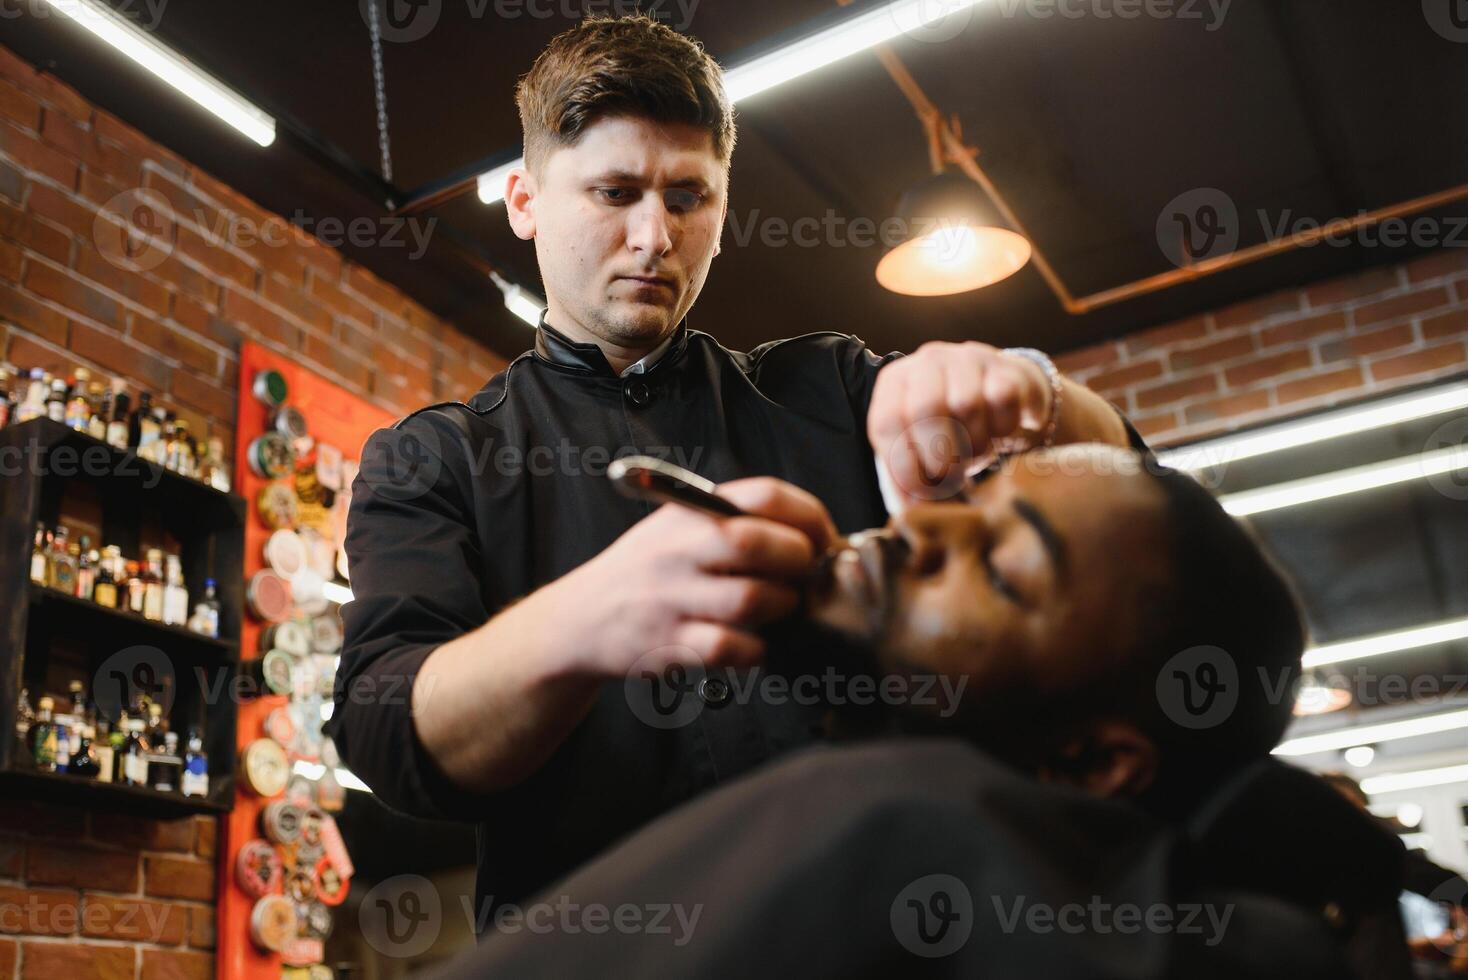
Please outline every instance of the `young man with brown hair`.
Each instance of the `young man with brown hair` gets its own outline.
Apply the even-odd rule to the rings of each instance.
[[[758,664],[765,648],[756,630],[795,611],[801,579],[838,534],[883,524],[887,515],[875,476],[874,448],[907,501],[930,497],[972,459],[1004,443],[1129,442],[1129,427],[1105,401],[1064,378],[1039,351],[1005,352],[980,343],[922,345],[912,356],[877,356],[849,333],[818,332],[733,353],[686,322],[720,248],[736,128],[718,67],[698,44],[643,16],[587,20],[554,39],[518,87],[527,165],[509,175],[504,195],[516,235],[534,241],[548,304],[533,346],[468,401],[423,410],[375,436],[364,451],[347,538],[355,600],[344,609],[346,639],[331,730],[345,760],[391,807],[479,823],[479,893],[513,902],[671,807],[816,736],[816,718],[806,707],[734,704],[714,670]],[[620,498],[603,476],[608,460],[631,452],[669,456],[714,481],[748,516],[722,521]],[[677,664],[711,672],[692,692],[710,709],[682,728],[641,722],[624,696],[624,678]],[[935,419],[967,449],[919,436]]]

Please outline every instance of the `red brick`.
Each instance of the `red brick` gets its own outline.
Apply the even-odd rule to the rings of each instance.
[[[195,843],[195,831],[193,817],[171,820],[163,820],[117,814],[110,816],[93,827],[93,837],[104,843],[131,850],[165,851],[187,853],[192,851]]]
[[[171,285],[176,293],[184,294],[211,307],[217,306],[222,290],[219,279],[180,260],[176,250],[151,271],[152,275]]]
[[[93,118],[93,128],[99,138],[130,152],[133,156],[150,161],[154,165],[171,173],[182,175],[187,172],[187,165],[174,154],[149,140],[136,130],[105,112],[97,111]]]
[[[203,949],[213,949],[216,944],[216,910],[212,907],[194,907],[189,908],[189,923],[188,946]]]
[[[188,926],[189,909],[185,906],[89,893],[84,896],[81,919],[82,934],[88,937],[162,945],[179,945],[183,943]]]
[[[1465,350],[1462,342],[1455,342],[1387,358],[1370,363],[1370,371],[1374,381],[1387,381],[1446,369],[1463,363],[1465,359]]]
[[[8,204],[0,201],[0,237],[9,239],[61,264],[67,264],[70,256],[71,239],[65,232],[44,223]]]
[[[1438,316],[1423,320],[1421,324],[1422,334],[1425,340],[1432,340],[1468,334],[1468,307]]]
[[[41,101],[52,107],[59,109],[75,120],[82,122],[89,122],[93,113],[92,106],[68,85],[43,70],[37,70],[31,90]]]
[[[83,158],[88,151],[89,132],[76,121],[55,109],[48,109],[43,115],[40,132],[43,140],[70,156],[79,159]]]
[[[426,366],[432,364],[435,354],[435,346],[432,338],[427,334],[414,328],[405,321],[400,321],[393,318],[384,317],[379,319],[378,328],[378,335],[381,341],[398,351]],[[1074,368],[1061,367],[1057,359],[1057,365],[1064,374],[1073,373]]]
[[[32,213],[64,227],[80,238],[90,240],[93,236],[96,213],[70,195],[41,183],[32,183],[27,201],[27,209]]]
[[[359,266],[349,265],[346,269],[346,286],[360,296],[385,311],[395,315],[401,315],[406,302],[402,293],[393,287],[384,283],[376,276]]]
[[[28,265],[24,283],[26,290],[42,298],[47,299],[96,321],[108,325],[121,325],[119,304],[72,273],[43,263],[33,262]]]
[[[1289,291],[1269,295],[1230,306],[1214,314],[1215,327],[1221,331],[1231,327],[1255,323],[1280,314],[1297,311],[1301,308],[1301,294],[1296,291]]]
[[[1440,278],[1468,274],[1468,248],[1459,246],[1443,248],[1414,260],[1405,267],[1409,282],[1414,284]]]
[[[1412,344],[1415,339],[1410,323],[1401,323],[1396,325],[1341,338],[1319,345],[1319,349],[1322,362],[1328,363],[1380,353]]]
[[[1218,389],[1218,380],[1210,374],[1138,390],[1135,394],[1136,402],[1139,408],[1155,407],[1192,397],[1216,393]]]
[[[1173,350],[1169,355],[1169,364],[1173,372],[1180,373],[1244,356],[1254,351],[1254,337],[1248,333],[1185,349]]]
[[[129,334],[136,342],[167,359],[178,362],[185,367],[194,369],[209,378],[217,377],[219,370],[219,352],[198,342],[182,332],[144,316],[135,315],[131,319]]]
[[[0,839],[0,878],[18,878],[22,875],[24,852],[23,847],[16,839]],[[4,971],[0,971],[2,977]]]
[[[1296,350],[1263,357],[1225,369],[1225,382],[1232,387],[1244,387],[1266,379],[1309,368],[1312,364],[1311,353],[1307,350]]]
[[[75,935],[80,927],[79,896],[77,891],[0,886],[0,933],[54,936]]]
[[[1336,311],[1284,322],[1265,328],[1259,332],[1260,347],[1264,349],[1286,343],[1298,342],[1346,329],[1347,319],[1345,311]]]
[[[201,857],[208,858],[216,857],[217,841],[218,819],[213,817],[201,816],[195,818],[196,836],[195,852]]]
[[[23,262],[23,254],[20,248],[4,241],[0,241],[0,278],[16,284],[20,281]]]
[[[236,409],[236,395],[233,386],[221,381],[207,381],[181,370],[173,375],[172,397],[182,404],[191,406],[211,418],[223,421],[233,421]]]
[[[212,901],[215,875],[213,862],[192,859],[145,855],[145,893],[151,896]]]
[[[10,163],[0,159],[0,195],[19,205],[22,199],[26,181],[21,171]]]
[[[1397,288],[1399,283],[1395,267],[1378,267],[1310,286],[1305,293],[1308,304],[1313,307],[1326,306],[1372,296]]]
[[[10,120],[27,129],[38,130],[40,125],[41,109],[40,104],[30,95],[8,82],[0,82],[0,117]]]
[[[250,291],[254,290],[257,277],[256,267],[227,246],[227,242],[207,236],[203,236],[180,223],[177,227],[178,246],[180,253],[220,276]]]
[[[1232,418],[1268,409],[1270,405],[1268,392],[1263,389],[1206,401],[1187,406],[1184,411],[1184,417],[1189,425]]]
[[[214,973],[214,957],[207,953],[191,951],[144,948],[142,954],[141,980],[212,980]]]
[[[0,939],[0,977],[11,978],[15,976],[19,955],[19,944],[14,941]]]
[[[158,315],[165,314],[169,307],[169,291],[165,286],[137,272],[126,269],[116,264],[107,255],[88,247],[78,249],[76,269],[81,275],[129,301],[136,306]]]
[[[136,969],[136,955],[134,947],[92,944],[24,942],[22,946],[21,980],[134,980]]]
[[[1394,319],[1408,317],[1446,304],[1451,301],[1447,291],[1443,286],[1417,291],[1388,299],[1378,301],[1356,309],[1354,315],[1357,326],[1364,326]]]
[[[10,341],[6,359],[21,368],[40,367],[53,373],[69,373],[76,365],[76,361],[63,351],[58,351],[46,346],[13,328],[10,332]],[[86,824],[82,821],[78,824],[77,834],[83,833]],[[53,833],[49,836],[66,836]]]
[[[1088,378],[1085,383],[1089,388],[1100,393],[1117,393],[1142,382],[1161,377],[1163,373],[1162,361],[1155,359],[1150,359],[1106,371]]]
[[[1133,417],[1129,420],[1143,437],[1150,438],[1158,434],[1179,428],[1181,424],[1181,418],[1175,410],[1151,415]]]
[[[1055,365],[1066,375],[1094,368],[1103,367],[1120,359],[1120,344],[1108,342],[1065,352],[1054,356]]]
[[[132,189],[115,180],[95,171],[83,169],[79,175],[77,194],[96,210],[100,210],[117,196]]]
[[[70,348],[77,355],[141,383],[145,388],[157,392],[166,389],[171,370],[165,363],[151,353],[127,343],[116,334],[94,328],[76,321],[72,326]]]
[[[172,302],[171,319],[180,326],[199,336],[207,336],[210,322],[213,314],[208,307],[193,297],[180,293],[174,293]]]
[[[23,170],[42,175],[67,188],[75,188],[77,179],[78,167],[76,161],[41,141],[37,136],[7,123],[0,123],[0,153],[14,160]]]
[[[0,319],[8,321],[54,344],[66,345],[68,319],[62,314],[40,303],[21,290],[7,283],[0,283]]]
[[[331,330],[331,314],[326,308],[308,299],[299,286],[274,274],[262,276],[261,294],[266,301],[305,323],[325,333]]]
[[[301,330],[277,313],[260,304],[253,296],[231,289],[225,289],[221,300],[220,315],[222,319],[242,324],[252,335],[273,340],[291,350],[297,349],[301,342]]]
[[[350,318],[365,326],[371,326],[374,322],[373,312],[361,301],[349,295],[336,285],[313,273],[309,278],[309,295],[323,305],[335,315]]]
[[[138,886],[138,859],[136,854],[85,847],[72,842],[68,844],[30,844],[27,858],[27,880],[31,883],[125,892],[135,891]]]
[[[1364,376],[1360,365],[1352,365],[1331,371],[1316,373],[1303,378],[1281,384],[1276,387],[1276,398],[1281,405],[1301,400],[1319,397],[1350,389],[1364,386]]]
[[[1148,329],[1131,335],[1124,341],[1127,351],[1134,354],[1140,352],[1204,337],[1208,331],[1207,317],[1202,315]]]
[[[368,362],[358,359],[337,342],[309,331],[304,334],[304,344],[302,351],[306,359],[335,374],[345,382],[364,392],[369,388],[371,368]]]

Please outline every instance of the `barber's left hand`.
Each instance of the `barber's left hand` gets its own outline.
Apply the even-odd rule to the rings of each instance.
[[[974,459],[991,455],[1000,446],[1027,445],[1038,439],[1049,415],[1052,394],[1048,378],[1038,364],[979,342],[950,343],[932,342],[920,346],[912,355],[890,362],[878,372],[867,419],[868,435],[875,454],[885,460],[892,480],[907,505],[952,497],[960,489],[963,472]]]

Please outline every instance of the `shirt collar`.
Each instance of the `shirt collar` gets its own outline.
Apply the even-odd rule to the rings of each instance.
[[[559,365],[575,368],[610,377],[618,376],[606,359],[599,346],[594,343],[574,341],[548,324],[542,311],[537,330],[534,352],[540,358]],[[621,376],[646,373],[652,370],[667,357],[678,353],[687,345],[687,328],[685,320],[680,322],[674,332],[653,350],[622,372]]]

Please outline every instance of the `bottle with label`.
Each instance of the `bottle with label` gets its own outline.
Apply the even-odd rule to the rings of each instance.
[[[105,441],[113,447],[122,450],[129,449],[129,420],[130,398],[119,382],[114,382],[111,412],[107,420]]]
[[[71,380],[69,397],[64,408],[63,421],[68,427],[78,431],[87,431],[93,409],[87,398],[90,372],[83,368],[78,368]]]
[[[122,750],[121,759],[122,781],[126,786],[148,787],[149,748],[144,735],[144,721],[140,718],[133,718],[127,722],[127,737]]]
[[[163,737],[163,745],[149,757],[149,780],[152,788],[160,792],[174,793],[179,791],[183,764],[178,751],[178,734],[169,731]]]
[[[142,455],[139,450],[142,443],[145,424],[151,426],[153,419],[153,413],[151,401],[151,392],[144,391],[139,394],[138,403],[129,418],[128,448]]]
[[[170,625],[181,626],[186,624],[188,617],[188,594],[182,574],[180,556],[169,554],[166,558],[166,568],[164,592],[163,623]]]
[[[114,546],[108,546],[103,549],[96,566],[96,575],[92,595],[93,601],[107,608],[118,608],[118,590],[113,571],[120,559],[120,549]]]
[[[47,411],[46,405],[47,393],[49,388],[44,371],[39,368],[33,368],[30,372],[25,397],[17,406],[14,414],[16,422],[24,422],[45,416]]]
[[[17,758],[24,758],[31,755],[31,750],[27,739],[35,720],[35,714],[30,705],[29,693],[27,688],[22,688],[18,696],[15,725],[15,733],[17,752]]]
[[[100,782],[112,782],[114,777],[115,763],[114,750],[111,741],[110,726],[104,717],[98,721],[94,736],[91,743],[97,768],[95,778]]]
[[[58,734],[52,715],[54,707],[54,699],[48,696],[42,696],[38,701],[36,720],[31,728],[28,739],[36,768],[43,772],[55,772],[57,768]]]
[[[138,561],[128,559],[125,563],[127,610],[139,615],[143,615],[145,603],[145,586]]]
[[[43,523],[37,523],[35,538],[30,565],[30,580],[36,584],[45,585],[49,584],[49,566],[47,540],[47,533]]]
[[[55,533],[49,563],[49,586],[69,595],[74,595],[76,586],[76,563],[71,553],[71,546],[68,540],[68,532],[66,526],[58,526]]]
[[[80,540],[77,552],[77,570],[75,595],[80,598],[92,600],[96,577],[96,563],[98,559],[97,553],[90,548],[90,538],[84,534]]]
[[[191,631],[214,638],[219,637],[220,603],[217,596],[215,579],[207,579],[205,597],[195,605],[194,612],[189,621],[188,626]]]
[[[56,738],[55,771],[62,773],[68,772],[73,748],[73,732],[76,722],[69,716],[63,715],[58,713],[54,719]]]
[[[68,772],[72,775],[84,778],[97,779],[100,773],[100,763],[94,747],[95,729],[87,724],[78,724],[79,739],[76,749],[72,754]]]
[[[186,797],[207,797],[209,790],[208,763],[206,754],[203,748],[202,737],[198,727],[189,728],[187,746],[181,781],[182,794]]]
[[[19,393],[16,382],[16,369],[8,363],[0,364],[0,428],[4,428],[9,422],[12,416]]]
[[[111,415],[113,392],[112,388],[106,388],[99,382],[93,381],[89,388],[88,399],[92,407],[87,428],[88,434],[97,440],[105,440],[108,421]]]
[[[68,387],[65,380],[59,377],[52,379],[48,396],[46,400],[46,415],[54,421],[64,423],[65,421],[68,402]]]
[[[124,772],[125,750],[129,729],[129,716],[125,710],[120,712],[117,724],[113,726],[109,734],[109,740],[112,751],[113,764],[112,769],[112,776],[109,781],[120,783],[124,782]]]
[[[164,617],[164,594],[163,559],[161,549],[149,549],[146,554],[146,564],[142,577],[144,591],[142,612],[145,619],[156,622],[162,622]]]
[[[209,437],[207,453],[209,472],[207,482],[217,490],[227,493],[231,490],[230,473],[225,458],[223,440],[218,437]]]

